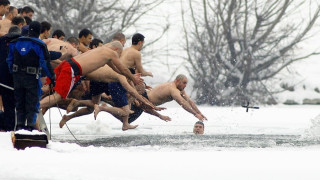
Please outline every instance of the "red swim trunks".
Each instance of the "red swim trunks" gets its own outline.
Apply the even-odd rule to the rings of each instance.
[[[56,84],[54,88],[54,89],[57,93],[61,95],[61,97],[65,99],[68,95],[76,82],[78,82],[82,73],[82,71],[81,66],[78,64],[79,63],[72,58],[70,59],[72,60],[65,60],[57,66],[54,70],[54,71],[56,75]]]

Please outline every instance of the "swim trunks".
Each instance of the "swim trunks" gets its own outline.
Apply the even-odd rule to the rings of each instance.
[[[78,82],[82,73],[82,71],[81,67],[78,62],[77,62],[73,58],[66,60],[59,64],[60,65],[56,67],[54,71],[56,75],[56,85],[54,88],[54,89],[57,93],[61,95],[61,97],[65,99],[68,95],[72,89],[75,83]]]
[[[102,94],[102,93],[106,93],[108,95],[110,94],[108,88],[108,83],[95,81],[90,81],[90,92],[92,96],[96,96]]]
[[[137,74],[135,72],[135,68],[128,68],[132,74]]]
[[[143,110],[139,107],[134,104],[131,105],[131,110],[135,112],[129,115],[129,119],[128,120],[129,124],[136,120],[143,112]],[[145,92],[141,95],[144,97],[148,99],[147,92]]]
[[[126,94],[127,91],[125,90],[119,82],[110,82],[112,83],[108,83],[108,86],[111,97],[112,95],[112,100],[114,103],[115,107],[122,107],[128,105],[128,102]]]

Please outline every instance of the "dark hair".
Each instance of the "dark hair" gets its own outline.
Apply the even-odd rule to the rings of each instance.
[[[8,0],[0,0],[0,5],[6,6],[10,4],[10,1]]]
[[[28,25],[32,22],[32,19],[28,16],[24,16],[24,18],[26,22],[27,26]]]
[[[83,37],[81,36],[87,37],[90,33],[92,36],[92,32],[90,30],[86,29],[82,29],[79,34],[79,38]]]
[[[64,36],[65,38],[65,34],[62,30],[58,29],[53,32],[52,37],[57,36],[57,38],[61,38],[59,37]]]
[[[34,13],[34,11],[31,7],[27,6],[26,6],[22,8],[20,13],[22,14],[23,13],[30,13],[30,12]]]
[[[202,121],[198,121],[194,124],[199,124],[203,126],[204,129],[204,123]]]
[[[123,33],[119,32],[115,34],[114,35],[112,39],[114,40],[118,40],[119,41],[123,39],[125,39],[125,35]]]
[[[99,43],[103,43],[103,41],[99,39],[95,39],[97,38],[93,39],[89,46],[89,48],[93,49],[93,45],[94,46],[98,47],[99,45]]]
[[[72,43],[79,44],[79,39],[75,37],[69,37],[67,40],[67,42]]]
[[[17,34],[21,34],[21,29],[16,25],[12,25],[14,26],[11,26],[8,32],[8,34],[17,33]]]
[[[16,7],[12,6],[11,7],[10,5],[9,10],[5,15],[7,16],[11,13],[13,13],[14,9],[18,9]]]
[[[19,25],[21,22],[24,26],[25,20],[24,18],[20,16],[17,16],[13,18],[11,24],[14,25]]]
[[[133,35],[132,40],[132,45],[136,45],[139,43],[137,42],[144,41],[144,37],[145,38],[142,34],[138,33],[137,33]]]
[[[41,22],[41,32],[39,33],[44,33],[46,31],[51,29],[51,24],[49,22],[45,21]]]
[[[18,8],[18,14],[20,14],[22,10],[22,8]]]

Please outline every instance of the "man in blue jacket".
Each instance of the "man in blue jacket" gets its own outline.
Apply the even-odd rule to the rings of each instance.
[[[43,72],[51,79],[51,82],[54,82],[54,74],[51,67],[49,54],[45,43],[38,38],[40,34],[41,26],[39,22],[33,21],[29,26],[29,37],[21,37],[16,40],[12,41],[9,45],[9,54],[7,60],[10,72],[13,73],[14,93],[16,101],[17,119],[16,130],[23,129],[31,131],[35,128],[36,117],[39,107],[39,101],[42,93],[41,88],[42,84],[41,83],[40,78]]]

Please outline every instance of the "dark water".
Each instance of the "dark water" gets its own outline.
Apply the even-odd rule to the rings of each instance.
[[[264,148],[287,147],[302,147],[316,145],[320,145],[320,140],[309,140],[303,139],[299,136],[295,135],[257,135],[247,134],[209,135],[197,135],[190,134],[188,135],[132,135],[128,136],[108,137],[89,137],[81,136],[77,137],[79,142],[71,137],[55,137],[54,141],[55,140],[63,142],[68,142],[77,143],[83,146],[90,146],[92,145],[98,147],[102,146],[105,147],[136,147],[151,146],[163,148],[186,149],[213,148]]]

